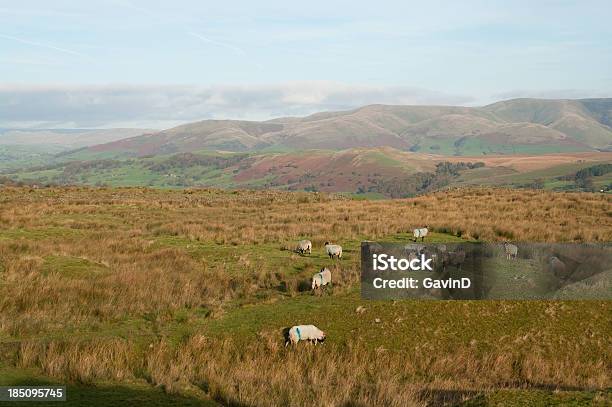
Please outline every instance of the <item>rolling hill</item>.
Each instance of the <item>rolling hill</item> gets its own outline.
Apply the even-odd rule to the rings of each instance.
[[[612,152],[565,153],[542,155],[499,155],[454,157],[402,151],[389,147],[340,150],[309,150],[284,152],[228,153],[180,153],[152,156],[63,162],[5,173],[10,180],[39,184],[134,186],[147,186],[168,188],[207,187],[298,190],[351,193],[366,197],[407,197],[452,186],[483,185],[538,188],[560,190],[612,190],[612,171],[591,176],[586,184],[574,175],[583,169],[612,163]]]
[[[500,102],[482,107],[372,105],[349,111],[319,113],[301,118],[281,118],[262,122],[227,120],[209,120],[187,124],[163,131],[151,133],[90,147],[80,152],[90,156],[105,156],[114,155],[141,156],[212,150],[236,152],[279,151],[314,149],[341,150],[353,148],[392,147],[399,150],[447,155],[534,154],[591,151],[607,151],[612,149],[612,99],[563,100],[517,99]]]
[[[65,143],[75,134],[53,135],[46,139],[65,142],[56,150],[42,150],[34,142],[45,134],[21,134],[21,141],[31,140],[30,148],[38,147],[39,151],[14,150],[23,146],[0,146],[0,170],[10,181],[44,184],[112,185],[117,186],[264,188],[350,193],[373,197],[405,197],[453,186],[468,185],[494,185],[551,189],[556,190],[607,191],[612,189],[612,172],[577,178],[577,171],[612,163],[611,99],[558,100],[515,99],[477,108],[444,106],[395,106],[373,105],[350,111],[318,113],[304,118],[281,118],[263,122],[228,120],[208,120],[68,151]],[[117,131],[79,134],[80,142],[121,134]],[[25,153],[26,161],[14,160]]]

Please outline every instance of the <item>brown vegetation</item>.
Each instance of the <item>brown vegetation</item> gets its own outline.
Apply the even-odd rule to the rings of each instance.
[[[528,354],[518,351],[515,343],[508,341],[485,355],[477,355],[472,348],[460,348],[450,353],[425,349],[409,354],[379,349],[372,351],[358,342],[344,348],[333,348],[306,346],[296,349],[285,349],[275,335],[261,335],[259,340],[244,347],[235,345],[231,340],[219,341],[196,335],[177,347],[163,341],[151,344],[144,355],[127,341],[51,343],[47,345],[24,343],[19,350],[18,365],[25,367],[40,366],[47,374],[87,383],[103,380],[123,380],[141,377],[171,393],[202,392],[225,405],[277,406],[282,405],[373,405],[402,406],[455,403],[478,392],[502,388],[576,388],[603,389],[610,385],[609,372],[603,362],[581,360],[580,353],[573,353],[566,359],[552,359],[541,355],[544,346],[534,345]]]
[[[437,353],[424,342],[419,352],[410,353],[368,348],[356,335],[353,340],[315,350],[307,347],[285,350],[277,332],[260,331],[259,340],[245,345],[231,338],[211,338],[197,334],[171,339],[166,334],[118,335],[108,328],[141,318],[159,329],[179,321],[181,313],[208,309],[209,317],[220,318],[229,307],[301,295],[300,281],[318,270],[306,268],[297,274],[284,273],[274,255],[293,260],[301,257],[282,249],[291,248],[300,237],[308,237],[318,249],[327,240],[355,247],[362,239],[382,239],[426,224],[435,231],[471,239],[490,240],[607,242],[612,239],[612,199],[606,195],[484,189],[455,190],[407,200],[381,201],[357,201],[322,194],[204,190],[164,191],[144,189],[90,189],[86,188],[36,189],[0,188],[0,343],[17,343],[17,351],[5,358],[18,366],[41,368],[46,374],[77,381],[145,379],[170,391],[196,391],[231,405],[396,405],[425,404],[446,391],[450,394],[508,387],[606,388],[610,386],[610,342],[596,323],[591,334],[575,341],[550,333],[530,338],[509,338],[482,352],[464,344]],[[347,292],[358,282],[358,256],[354,253],[335,268],[334,295]],[[610,312],[610,303],[602,302],[589,307],[604,314]],[[492,303],[489,314],[506,307],[501,303]],[[554,348],[573,349],[559,357]],[[579,318],[580,305],[567,306],[578,313],[570,317]],[[517,348],[518,340],[529,344]]]

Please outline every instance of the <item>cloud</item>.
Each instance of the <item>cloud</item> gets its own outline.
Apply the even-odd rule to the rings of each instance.
[[[302,116],[321,111],[346,110],[370,104],[466,104],[474,101],[468,97],[451,95],[410,87],[353,85],[334,82],[316,81],[261,85],[199,87],[182,85],[168,86],[137,86],[119,85],[97,86],[46,86],[0,85],[0,127],[41,127],[56,128],[64,126],[83,128],[124,127],[144,127],[163,128],[181,123],[206,119],[246,119],[261,120],[284,116]]]

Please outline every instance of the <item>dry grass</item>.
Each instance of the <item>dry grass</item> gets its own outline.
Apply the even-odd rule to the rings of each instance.
[[[497,241],[509,235],[516,241],[609,241],[612,236],[612,199],[608,194],[554,193],[541,191],[486,189],[459,189],[406,200],[360,201],[347,200],[321,194],[239,191],[227,193],[212,190],[175,192],[140,189],[55,189],[35,190],[3,188],[1,201],[0,224],[5,228],[57,227],[80,231],[101,239],[111,231],[120,231],[129,238],[169,234],[197,240],[228,244],[255,244],[293,239],[299,236],[310,236],[316,245],[328,238],[339,240],[367,237],[374,238],[405,231],[424,224],[443,230],[462,231],[465,236]]]
[[[282,269],[287,261],[296,262],[302,258],[287,252],[300,237],[307,237],[319,248],[327,239],[354,248],[361,239],[383,239],[425,224],[435,231],[483,240],[609,242],[612,238],[612,199],[606,195],[482,189],[455,190],[407,200],[381,201],[357,201],[321,194],[206,190],[188,191],[163,191],[143,189],[91,189],[85,188],[41,189],[1,188],[0,193],[0,338],[21,343],[14,363],[24,367],[37,366],[50,375],[85,382],[143,378],[170,391],[197,391],[231,405],[422,405],[447,396],[455,401],[476,391],[508,387],[610,388],[610,342],[596,335],[580,345],[589,348],[588,355],[580,349],[560,354],[541,352],[537,342],[519,349],[511,343],[500,343],[490,352],[478,353],[463,345],[451,352],[397,353],[380,348],[376,353],[360,342],[358,336],[344,345],[285,350],[275,334],[262,333],[260,340],[245,346],[229,338],[206,338],[198,334],[166,339],[158,332],[168,326],[188,325],[194,313],[208,310],[213,318],[221,318],[229,307],[301,295],[303,278],[316,270],[316,261],[305,262],[304,269],[289,273]],[[358,255],[350,256],[334,269],[337,280],[334,295],[350,290],[358,280]],[[135,320],[147,321],[146,340],[133,335],[123,340],[107,328]],[[601,312],[610,311],[605,302]]]
[[[206,254],[196,259],[189,250],[189,242],[233,246],[274,245],[291,248],[299,237],[308,236],[317,247],[327,240],[338,242],[379,238],[407,231],[424,224],[435,230],[483,240],[560,241],[612,241],[612,202],[609,196],[590,194],[558,194],[542,192],[502,190],[460,190],[407,200],[381,201],[352,201],[319,194],[263,192],[178,191],[174,192],[139,189],[92,189],[80,188],[35,190],[3,188],[0,215],[0,264],[5,291],[12,293],[0,299],[0,331],[16,336],[28,332],[44,332],[49,324],[72,321],[76,324],[89,320],[96,322],[113,321],[133,314],[152,313],[162,316],[168,310],[206,306],[214,310],[229,300],[247,297],[261,289],[283,284],[291,291],[299,291],[298,280],[283,277],[276,266],[267,266],[264,258],[241,259],[227,255],[219,261]],[[96,280],[66,278],[60,266],[48,273],[43,273],[46,258],[57,255],[85,261],[98,266]],[[178,238],[182,246],[163,246],[153,243],[162,238]],[[354,269],[347,271],[348,285],[357,280],[357,263],[353,262]]]
[[[52,343],[46,345],[23,343],[19,353],[19,365],[25,367],[40,366],[47,374],[86,383],[102,380],[123,380],[141,377],[171,393],[190,393],[195,389],[226,405],[276,406],[281,405],[378,405],[401,406],[454,403],[484,391],[507,388],[605,389],[610,383],[609,371],[602,361],[584,361],[577,352],[564,359],[552,359],[542,356],[539,346],[534,346],[529,354],[517,351],[512,343],[501,344],[494,352],[478,355],[471,348],[458,348],[453,353],[437,352],[402,353],[380,349],[374,352],[357,342],[345,347],[308,346],[286,349],[273,335],[261,335],[259,340],[245,347],[236,345],[230,340],[213,340],[197,335],[177,347],[163,341],[152,344],[143,355],[126,341]]]

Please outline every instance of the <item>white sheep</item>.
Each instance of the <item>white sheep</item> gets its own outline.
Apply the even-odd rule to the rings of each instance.
[[[428,234],[428,228],[426,227],[422,228],[418,228],[413,230],[414,241],[416,242],[418,238],[421,238],[423,242],[424,240],[424,239]]]
[[[509,242],[504,242],[503,244],[505,253],[507,259],[516,259],[518,252],[518,248],[516,245],[508,243]]]
[[[307,254],[311,254],[312,246],[312,244],[310,240],[301,240],[300,242],[299,240],[296,250],[296,252],[303,254],[307,252],[309,253]]]
[[[285,344],[285,347],[290,344],[295,345],[301,340],[307,340],[316,344],[324,341],[326,337],[325,333],[313,325],[300,325],[291,327],[289,330]]]
[[[567,274],[567,268],[565,264],[565,263],[555,256],[553,256],[549,259],[549,263],[550,271],[558,278],[565,278]]]
[[[329,242],[325,242],[325,246],[327,254],[331,258],[338,257],[336,258],[341,259],[342,255],[342,247],[338,245],[332,244]]]
[[[318,288],[325,286],[331,283],[331,271],[327,268],[323,268],[320,272],[315,274],[312,278],[312,289],[313,291]]]

